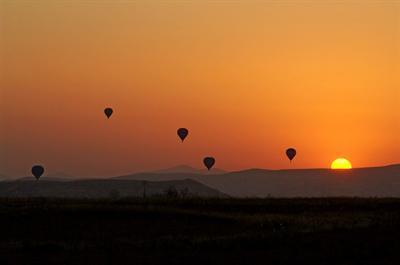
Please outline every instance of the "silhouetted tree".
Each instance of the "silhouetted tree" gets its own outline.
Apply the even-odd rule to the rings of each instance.
[[[180,190],[179,192],[179,196],[182,198],[186,198],[189,194],[189,190],[186,186],[185,188]]]
[[[164,191],[166,192],[164,192],[167,197],[170,198],[177,198],[179,197],[179,193],[177,189],[173,186],[171,186],[166,190]]]

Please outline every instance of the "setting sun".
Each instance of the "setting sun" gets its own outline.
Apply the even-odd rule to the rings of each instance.
[[[351,169],[352,167],[351,162],[344,158],[337,158],[337,159],[333,161],[331,165],[331,169]]]

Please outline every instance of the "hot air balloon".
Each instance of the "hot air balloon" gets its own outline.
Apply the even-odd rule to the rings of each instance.
[[[112,116],[113,112],[113,109],[111,108],[106,108],[105,107],[104,112],[108,119]]]
[[[183,142],[188,135],[189,133],[188,129],[184,128],[179,128],[177,131],[177,133],[182,142]]]
[[[295,157],[297,152],[296,151],[294,148],[290,148],[286,150],[286,154],[290,161],[292,161],[294,157]]]
[[[33,166],[31,171],[33,175],[36,179],[36,180],[40,180],[38,179],[43,175],[44,171],[44,168],[43,167],[39,165],[34,165],[36,166]]]
[[[205,157],[203,161],[204,164],[207,168],[209,170],[214,166],[215,162],[215,158],[211,157]]]

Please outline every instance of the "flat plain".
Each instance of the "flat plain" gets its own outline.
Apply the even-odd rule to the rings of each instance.
[[[0,200],[0,264],[6,264],[352,264],[375,265],[398,264],[400,257],[400,199],[322,198],[304,199],[300,198],[290,199],[231,199],[173,198],[157,197],[145,199],[130,198],[122,199],[84,200],[42,198],[28,199],[17,198],[11,199],[4,198]]]

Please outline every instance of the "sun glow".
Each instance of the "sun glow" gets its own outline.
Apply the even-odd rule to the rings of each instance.
[[[332,162],[331,165],[331,169],[351,169],[352,167],[351,162],[344,158],[338,158]]]

